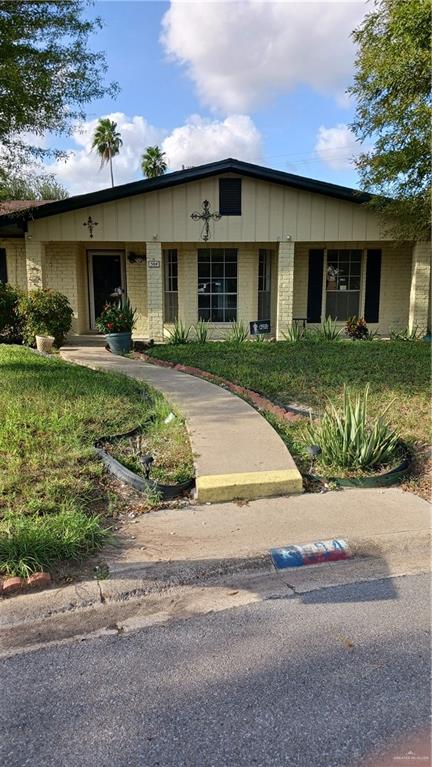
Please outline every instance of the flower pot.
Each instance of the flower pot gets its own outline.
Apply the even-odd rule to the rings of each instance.
[[[125,354],[131,351],[132,347],[132,336],[131,332],[123,332],[119,333],[113,333],[106,336],[107,343],[111,352],[114,354],[121,355]]]
[[[40,336],[36,335],[36,346],[38,351],[44,353],[51,353],[55,338],[52,336]]]

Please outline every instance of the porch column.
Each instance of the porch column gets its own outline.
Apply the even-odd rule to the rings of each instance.
[[[276,325],[276,340],[283,340],[283,333],[292,325],[293,317],[293,296],[294,274],[294,255],[295,243],[292,241],[281,241],[279,245],[277,271],[277,302]]]
[[[45,269],[45,245],[43,242],[35,241],[31,239],[26,239],[25,242],[26,266],[27,280],[27,288],[29,291],[45,287],[45,277],[44,273]]]
[[[147,287],[148,315],[148,334],[150,339],[159,342],[163,341],[163,272],[162,249],[161,242],[146,242]]]
[[[417,327],[422,334],[426,333],[428,326],[430,285],[431,271],[431,243],[428,241],[419,241],[414,244],[412,255],[411,286],[410,293],[409,316],[409,330],[412,331]]]

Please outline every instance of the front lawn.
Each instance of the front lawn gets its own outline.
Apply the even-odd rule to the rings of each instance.
[[[415,444],[417,453],[421,453],[430,442],[430,345],[424,342],[390,341],[347,341],[314,343],[306,341],[295,343],[280,342],[270,343],[248,342],[236,345],[222,342],[202,344],[193,343],[177,346],[170,345],[158,346],[147,352],[154,357],[177,362],[208,371],[258,392],[285,405],[294,402],[303,404],[319,412],[329,399],[340,401],[344,384],[349,385],[353,391],[363,390],[366,383],[370,381],[370,413],[378,416],[389,401],[394,400],[387,418],[409,444]],[[292,427],[292,440],[298,441],[298,427]]]
[[[93,452],[93,443],[102,436],[125,431],[147,421],[149,412],[156,408],[163,414],[154,392],[143,385],[123,376],[94,371],[69,364],[58,358],[42,357],[25,348],[0,345],[0,573],[25,575],[27,571],[42,569],[61,559],[76,559],[101,546],[104,539],[103,515],[107,512],[109,498],[102,481],[103,465]],[[179,461],[192,465],[189,442],[178,420],[172,432]],[[166,450],[170,469],[174,471],[172,451]],[[184,436],[183,451],[178,450],[180,428]],[[161,432],[155,429],[158,440]]]

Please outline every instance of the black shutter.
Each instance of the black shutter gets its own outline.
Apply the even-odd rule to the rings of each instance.
[[[380,287],[381,277],[381,250],[371,250],[367,251],[366,279],[365,302],[365,321],[371,323],[377,323],[379,319]]]
[[[7,267],[6,254],[6,250],[2,248],[0,248],[0,282],[6,283],[7,281]]]
[[[324,249],[311,249],[309,253],[308,291],[307,320],[310,323],[321,323],[321,318],[323,281]]]
[[[222,215],[241,215],[241,178],[221,178],[219,181],[219,213]]]

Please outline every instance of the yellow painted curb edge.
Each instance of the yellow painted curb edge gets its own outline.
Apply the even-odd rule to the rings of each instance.
[[[202,503],[230,501],[236,498],[251,500],[266,497],[288,494],[297,494],[303,491],[302,477],[299,471],[295,468],[281,470],[202,476],[196,478],[196,499]]]

